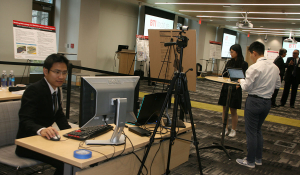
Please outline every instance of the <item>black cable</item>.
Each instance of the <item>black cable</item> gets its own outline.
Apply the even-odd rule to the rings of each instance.
[[[62,141],[66,141],[70,139],[68,138],[64,140],[59,140]]]
[[[154,156],[151,163],[150,168],[150,175],[151,175],[151,171],[153,162],[154,162],[155,158],[161,147],[161,144],[163,140],[162,136],[162,132],[161,131],[163,130],[160,130],[160,132],[161,138],[159,147]]]
[[[85,149],[95,152],[102,154],[104,156],[105,156],[106,160],[108,160],[109,159],[105,154],[95,150],[90,149],[90,147],[84,147],[83,145],[84,141],[81,141],[79,144],[78,149],[84,148]]]
[[[131,153],[133,153],[139,161],[141,164],[142,162],[139,157],[135,154],[134,149],[134,147],[131,141],[128,136],[124,134],[124,136],[128,139],[132,146],[132,150],[133,149]],[[147,172],[147,174],[146,175],[148,174],[148,170],[146,166],[144,165],[143,164],[143,168],[144,166]],[[142,174],[143,174],[143,173],[142,172]]]
[[[24,69],[23,75],[22,75],[21,79],[20,84],[22,84],[22,81],[27,67],[27,65],[26,65]],[[27,63],[29,62],[29,58],[26,62]]]

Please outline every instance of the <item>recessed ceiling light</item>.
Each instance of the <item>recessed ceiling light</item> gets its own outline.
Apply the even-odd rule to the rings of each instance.
[[[214,20],[209,20],[212,21]]]
[[[251,19],[255,20],[257,19],[272,20],[295,20],[299,21],[300,19],[298,18],[269,18],[253,17],[249,17],[246,19]],[[236,17],[220,16],[207,16],[199,15],[195,17],[208,18],[229,18],[240,19],[244,19],[244,17]]]
[[[264,26],[259,26],[262,27]]]
[[[244,30],[248,31],[247,30],[251,31],[264,30],[271,30],[275,31],[273,30],[277,31],[275,30],[282,31],[287,31],[291,32],[290,31],[294,32],[296,31],[300,32],[300,28],[297,28],[298,29],[297,31],[296,28],[284,28],[285,29],[281,28],[244,28],[243,32]],[[237,28],[239,27],[229,25],[225,25],[225,26],[233,28]]]
[[[234,13],[232,14],[247,13],[244,11],[206,11],[190,10],[178,10],[181,12],[189,12],[204,13]],[[283,15],[292,14],[300,14],[300,12],[283,12],[285,13],[281,12],[246,12],[249,14],[285,14]]]
[[[238,3],[157,3],[159,2],[155,3],[155,4],[170,5],[214,5],[219,6],[217,5],[222,6],[300,6],[300,4],[256,4],[252,3],[254,4]]]
[[[275,30],[282,31],[294,31],[292,32],[296,31],[300,31],[300,30],[288,29],[281,29],[267,28],[252,28],[250,29],[248,27],[246,31],[250,30],[249,31],[252,30],[250,31],[263,30],[261,29],[266,30],[274,30],[277,31]]]
[[[290,23],[293,24],[297,24],[295,23]]]

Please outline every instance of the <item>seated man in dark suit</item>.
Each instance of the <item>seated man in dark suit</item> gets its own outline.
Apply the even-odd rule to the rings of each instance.
[[[294,50],[293,53],[293,57],[291,57],[287,58],[286,65],[287,67],[284,79],[285,81],[284,89],[281,100],[281,105],[279,106],[285,106],[289,93],[291,87],[291,91],[290,106],[292,108],[294,108],[295,101],[297,93],[298,86],[300,82],[300,73],[299,54],[299,50]]]
[[[37,82],[29,86],[25,91],[22,97],[21,103],[21,107],[19,113],[19,129],[17,135],[17,139],[36,135],[40,135],[48,139],[54,137],[59,134],[56,129],[51,126],[55,121],[61,130],[71,128],[64,114],[62,109],[61,104],[60,94],[62,93],[59,88],[63,83],[67,75],[68,66],[69,62],[67,58],[62,55],[56,54],[52,54],[47,57],[44,63],[43,70],[44,78]],[[35,159],[50,164],[56,168],[55,174],[63,174],[64,167],[64,163],[58,160],[52,158],[19,146],[17,146],[16,151],[17,156],[25,157]]]

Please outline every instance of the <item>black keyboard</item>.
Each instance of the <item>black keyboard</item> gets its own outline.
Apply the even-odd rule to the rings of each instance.
[[[72,131],[63,135],[64,136],[68,138],[70,138],[78,140],[85,140],[90,139],[97,136],[101,135],[113,129],[113,126],[109,125],[100,125],[98,126],[94,126],[81,128],[77,130]]]

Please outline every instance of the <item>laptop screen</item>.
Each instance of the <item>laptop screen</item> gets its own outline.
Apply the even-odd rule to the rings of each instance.
[[[156,122],[158,118],[162,107],[166,97],[167,93],[154,93],[156,94],[151,94],[145,95],[140,108],[139,112],[137,116],[137,123],[141,125],[147,124],[148,123],[152,123]]]
[[[229,76],[231,80],[244,79],[245,77],[242,69],[240,69],[228,68],[228,70]]]

